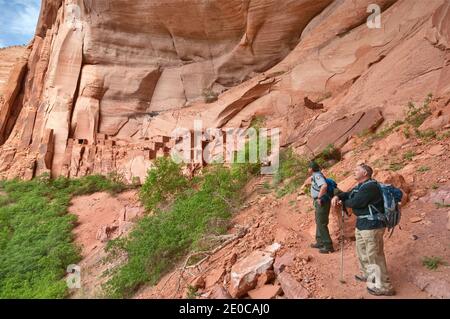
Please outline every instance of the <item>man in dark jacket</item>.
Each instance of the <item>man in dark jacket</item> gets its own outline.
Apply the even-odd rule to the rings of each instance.
[[[373,287],[372,283],[368,283],[368,292],[375,295],[391,295],[395,294],[388,275],[385,258],[383,237],[385,232],[385,226],[383,222],[377,218],[378,211],[384,213],[384,205],[382,193],[377,182],[372,179],[373,172],[372,168],[364,164],[356,166],[354,174],[355,179],[358,181],[358,185],[349,192],[343,192],[334,197],[332,201],[333,207],[342,204],[348,208],[352,208],[353,212],[357,217],[356,227],[355,231],[357,255],[358,255],[361,274],[354,277],[358,280],[366,282],[371,271],[375,271],[375,275],[379,274],[379,282],[378,287]]]

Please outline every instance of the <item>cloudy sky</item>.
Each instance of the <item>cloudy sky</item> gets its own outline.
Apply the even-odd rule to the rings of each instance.
[[[3,47],[13,45],[20,45],[27,44],[33,37],[36,26],[39,13],[41,0],[0,0],[0,48]]]

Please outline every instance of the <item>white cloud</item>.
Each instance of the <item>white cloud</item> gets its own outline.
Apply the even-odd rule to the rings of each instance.
[[[40,10],[40,0],[0,0],[0,47],[3,46],[18,44],[24,44],[33,38]]]
[[[17,17],[11,19],[10,32],[18,34],[34,34],[40,10],[39,7],[32,3],[28,3],[23,6],[23,10],[19,11]]]

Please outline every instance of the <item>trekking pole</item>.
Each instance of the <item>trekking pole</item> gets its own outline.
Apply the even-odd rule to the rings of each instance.
[[[341,218],[342,216],[341,223],[341,253],[340,272],[340,283],[344,284],[345,282],[343,275],[344,253],[344,223],[345,219],[344,212],[344,207],[342,204],[341,209]]]

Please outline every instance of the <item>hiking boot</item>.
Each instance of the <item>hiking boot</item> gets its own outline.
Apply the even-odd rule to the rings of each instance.
[[[311,244],[310,247],[312,248],[319,249],[323,248],[323,245],[318,243],[314,243],[316,244]]]
[[[358,281],[365,282],[367,282],[367,278],[368,279],[366,276],[362,275],[355,275],[355,279]]]
[[[385,291],[381,290],[377,288],[369,288],[368,286],[367,290],[371,295],[378,296],[391,296],[395,295],[395,290],[393,289]]]
[[[332,253],[334,252],[334,248],[333,247],[329,248],[321,247],[323,248],[320,248],[319,252],[322,254],[327,254]]]

